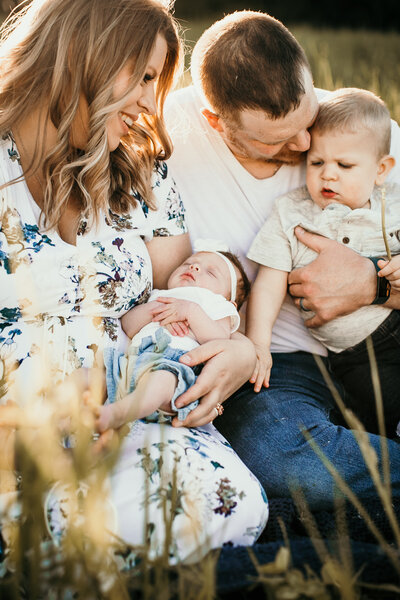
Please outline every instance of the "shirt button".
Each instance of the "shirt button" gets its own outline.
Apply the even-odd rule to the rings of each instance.
[[[347,236],[343,238],[342,241],[344,244],[348,244],[350,241],[350,240]]]

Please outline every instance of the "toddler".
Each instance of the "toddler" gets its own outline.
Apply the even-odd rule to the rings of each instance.
[[[107,403],[99,408],[96,427],[101,432],[111,428],[115,429],[127,422],[143,417],[157,418],[159,412],[177,416],[182,421],[198,405],[198,400],[185,407],[177,409],[174,400],[196,381],[196,369],[179,362],[180,356],[198,345],[217,338],[228,338],[238,329],[240,322],[238,310],[249,293],[250,283],[237,257],[227,251],[200,251],[193,254],[170,275],[166,290],[153,290],[148,302],[134,307],[121,318],[122,326],[126,334],[132,339],[126,355],[110,347],[103,352],[106,371]],[[215,408],[217,414],[222,414],[222,405]]]
[[[393,255],[400,253],[400,185],[383,183],[394,164],[394,158],[389,156],[391,123],[389,111],[381,100],[369,91],[350,88],[335,91],[323,102],[311,131],[311,145],[307,156],[306,185],[278,199],[271,215],[256,237],[247,256],[261,265],[250,296],[248,306],[246,332],[255,344],[258,359],[256,368],[250,381],[255,384],[255,391],[259,391],[263,385],[268,387],[271,366],[270,343],[271,330],[287,291],[287,276],[291,270],[307,265],[316,258],[316,253],[300,242],[294,234],[295,227],[299,225],[307,230],[340,242],[372,260],[377,271],[377,294],[372,306],[363,307],[349,315],[342,316],[310,331],[328,350],[328,358],[331,370],[344,386],[346,404],[357,413],[369,431],[377,432],[375,401],[365,340],[371,334],[377,359],[384,404],[387,433],[394,437],[400,413],[400,313],[383,306],[390,293],[390,286],[400,291],[400,256],[394,256],[390,261],[380,260],[386,253],[381,224],[381,200],[386,196],[386,228],[389,247]],[[314,315],[300,299],[300,310],[305,321]]]

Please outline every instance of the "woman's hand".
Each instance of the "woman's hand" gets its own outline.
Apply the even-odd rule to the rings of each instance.
[[[194,427],[203,425],[210,422],[216,418],[216,405],[222,402],[232,394],[249,379],[254,369],[256,358],[254,347],[251,341],[241,334],[235,334],[233,338],[228,340],[220,339],[211,341],[197,347],[181,357],[180,362],[192,366],[205,363],[203,368],[194,385],[178,398],[175,405],[182,407],[197,399],[201,399],[198,407],[191,412],[183,422],[174,417],[172,424],[177,427]]]

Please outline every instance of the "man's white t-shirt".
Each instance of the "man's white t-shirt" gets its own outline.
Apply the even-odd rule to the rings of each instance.
[[[174,145],[174,151],[167,164],[176,183],[186,209],[187,224],[192,241],[198,238],[211,238],[225,241],[231,250],[240,257],[250,278],[254,279],[258,266],[245,257],[256,235],[271,212],[275,199],[305,183],[305,164],[298,166],[282,166],[273,177],[265,179],[256,179],[236,159],[217,132],[210,126],[201,112],[204,105],[195,90],[194,85],[177,91],[168,98],[165,110],[166,123]],[[301,350],[326,355],[325,349],[308,332],[292,299],[287,296],[273,329],[271,347],[272,352],[291,352]],[[393,122],[392,133],[392,153],[398,160],[388,179],[400,183],[400,131],[398,125]],[[316,91],[319,97],[324,95],[324,91]]]

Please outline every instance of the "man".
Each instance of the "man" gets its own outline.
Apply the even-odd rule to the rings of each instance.
[[[233,252],[244,258],[253,239],[270,212],[275,198],[304,183],[303,153],[308,150],[310,137],[308,131],[317,113],[318,103],[307,58],[297,41],[280,22],[263,13],[240,11],[226,17],[209,28],[198,41],[192,55],[192,77],[195,85],[172,94],[167,111],[167,122],[175,148],[169,164],[187,210],[187,221],[192,239],[207,237],[226,241]],[[333,423],[331,417],[334,401],[311,353],[324,356],[325,351],[306,331],[296,307],[300,304],[316,313],[307,326],[315,326],[366,305],[384,301],[373,262],[342,245],[298,229],[298,238],[320,254],[311,265],[293,272],[289,276],[290,293],[275,325],[272,338],[273,364],[269,388],[255,394],[250,384],[243,386],[225,405],[225,413],[215,423],[244,461],[260,480],[269,496],[287,496],[300,485],[311,508],[331,506],[337,490],[333,479],[310,443],[311,437],[358,496],[374,496],[375,490],[353,433]],[[400,495],[400,446],[389,439],[393,494]],[[396,123],[392,125],[392,153],[400,158],[400,131]],[[386,305],[400,308],[400,294],[393,292]],[[400,160],[388,179],[400,182]],[[379,456],[381,439],[371,434],[370,441]],[[248,275],[254,277],[256,266],[247,260]],[[184,424],[195,425],[195,411]],[[239,359],[232,369],[241,369]]]

